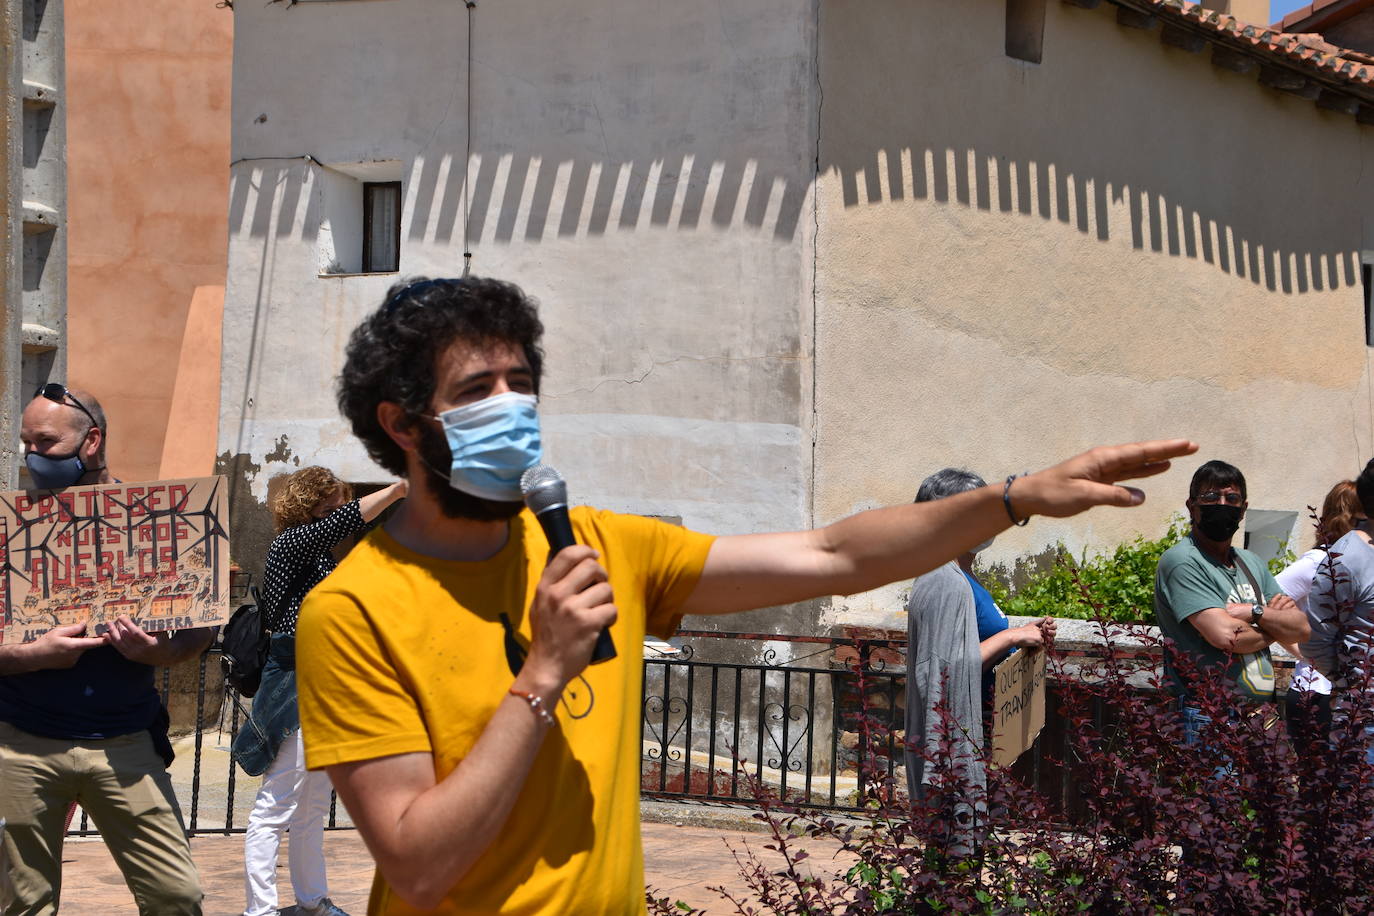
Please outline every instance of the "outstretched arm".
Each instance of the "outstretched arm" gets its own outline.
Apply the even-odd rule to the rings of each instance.
[[[683,607],[684,613],[707,614],[727,613],[836,594],[851,594],[924,573],[965,552],[1012,525],[1003,502],[1002,482],[944,499],[868,511],[813,531],[722,537],[713,544],[699,583]],[[1197,444],[1180,438],[1097,448],[1043,471],[1017,479],[1010,488],[1011,506],[1018,519],[1036,515],[1068,517],[1098,505],[1135,506],[1145,498],[1138,489],[1116,485],[1121,481],[1152,476],[1168,470],[1170,459],[1196,452]]]

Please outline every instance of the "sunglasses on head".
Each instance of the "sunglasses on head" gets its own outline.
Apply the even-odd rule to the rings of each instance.
[[[388,313],[392,312],[402,303],[419,295],[432,288],[462,283],[461,278],[434,278],[413,283],[394,294],[383,305],[383,309]]]
[[[35,393],[34,398],[42,397],[65,406],[74,406],[90,419],[92,426],[99,426],[91,411],[76,398],[70,392],[65,385],[58,383],[48,383],[39,387]]]

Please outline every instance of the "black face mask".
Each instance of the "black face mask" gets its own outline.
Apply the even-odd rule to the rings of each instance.
[[[1224,542],[1231,538],[1238,530],[1244,511],[1243,507],[1222,504],[1202,505],[1197,507],[1199,517],[1196,528],[1211,541]]]
[[[77,450],[69,456],[41,455],[36,452],[29,452],[24,459],[34,485],[41,489],[60,489],[76,484],[87,471]]]

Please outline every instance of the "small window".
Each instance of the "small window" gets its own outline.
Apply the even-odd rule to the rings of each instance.
[[[363,184],[363,239],[362,268],[364,272],[394,272],[399,270],[401,206],[401,181],[367,182]]]
[[[1005,52],[1007,56],[1030,63],[1040,64],[1042,60],[1045,13],[1045,0],[1006,0],[1005,17]]]

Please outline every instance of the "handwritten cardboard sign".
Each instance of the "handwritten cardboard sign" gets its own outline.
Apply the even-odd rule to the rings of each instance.
[[[0,492],[0,644],[32,641],[57,624],[87,622],[93,634],[105,631],[106,622],[126,613],[148,632],[215,625],[226,620],[229,612],[229,550],[225,477],[74,487],[58,490]]]
[[[1045,652],[1021,649],[994,667],[995,678],[992,753],[993,761],[1002,766],[1010,766],[1026,750],[1031,746],[1043,728],[1045,720]]]

